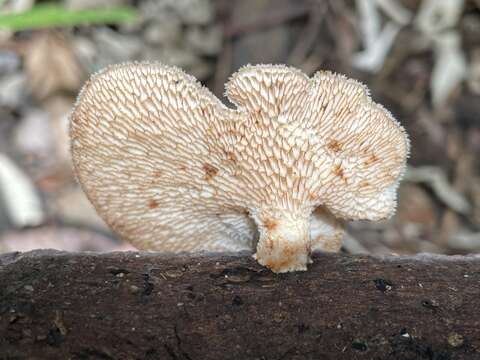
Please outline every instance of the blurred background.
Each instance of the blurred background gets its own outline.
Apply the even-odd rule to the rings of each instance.
[[[75,180],[69,156],[68,116],[80,88],[90,74],[109,64],[134,60],[159,61],[181,67],[198,78],[223,100],[223,85],[231,73],[247,63],[285,63],[298,67],[310,75],[323,68],[355,77],[368,85],[375,100],[385,105],[406,128],[411,138],[412,147],[407,174],[400,188],[397,214],[390,220],[376,223],[356,222],[349,225],[345,250],[352,253],[409,254],[421,252],[456,254],[480,252],[480,0],[136,0],[68,0],[49,2],[30,0],[0,0],[0,252],[23,251],[35,248],[53,248],[69,250],[125,250],[133,248],[113,236],[87,201]]]

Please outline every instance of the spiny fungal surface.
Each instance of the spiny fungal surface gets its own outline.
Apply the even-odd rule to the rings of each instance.
[[[391,216],[395,210],[397,188],[404,171],[410,144],[405,131],[384,107],[371,101],[366,88],[358,82],[330,72],[318,72],[311,78],[293,68],[281,65],[246,66],[232,76],[226,86],[226,95],[235,108],[229,108],[193,78],[177,68],[155,63],[128,63],[109,67],[92,77],[82,90],[71,116],[70,132],[72,156],[77,176],[86,194],[104,220],[120,235],[141,249],[171,252],[190,251],[237,251],[256,248],[255,259],[276,272],[306,270],[312,250],[339,251],[345,220],[379,220]]]

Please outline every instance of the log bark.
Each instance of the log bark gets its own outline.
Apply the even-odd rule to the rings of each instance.
[[[332,254],[317,254],[307,272],[276,275],[258,265],[248,254],[168,255],[135,252],[98,254],[57,252],[49,250],[0,255],[0,359],[314,359],[480,359],[480,257],[451,257],[429,256],[381,258]]]

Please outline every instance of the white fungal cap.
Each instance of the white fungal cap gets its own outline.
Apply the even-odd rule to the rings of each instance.
[[[246,66],[232,76],[226,86],[226,95],[237,108],[229,109],[192,77],[173,67],[148,63],[129,63],[110,67],[95,75],[85,86],[71,116],[71,132],[73,161],[81,185],[100,215],[118,233],[139,248],[163,251],[234,251],[250,249],[257,243],[256,260],[276,272],[305,270],[313,248],[336,252],[340,248],[343,231],[343,220],[354,219],[378,220],[389,217],[395,210],[397,186],[404,171],[409,145],[405,131],[383,107],[372,102],[365,87],[357,82],[329,72],[320,72],[309,78],[299,70],[279,65]]]

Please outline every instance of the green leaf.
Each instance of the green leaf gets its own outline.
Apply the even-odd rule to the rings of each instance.
[[[31,9],[22,13],[12,14],[0,15],[0,28],[8,29],[14,31],[37,29],[56,27],[64,27],[87,24],[110,24],[121,23],[131,21],[137,17],[137,13],[135,9],[131,7],[119,7],[102,9],[80,10],[69,10],[61,6],[49,3],[36,5]]]

